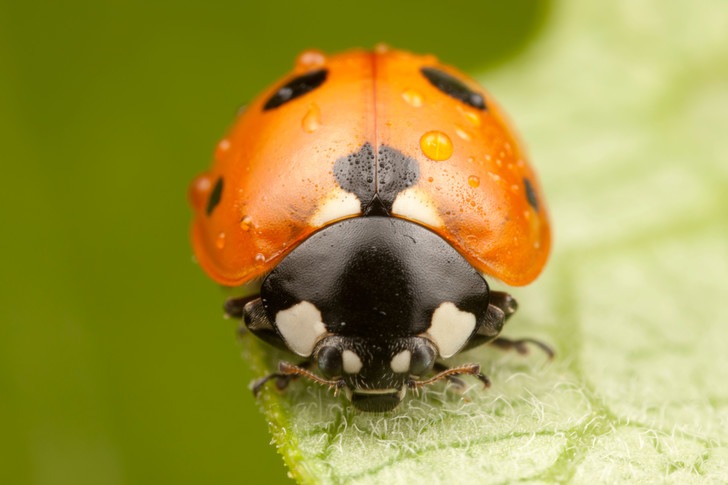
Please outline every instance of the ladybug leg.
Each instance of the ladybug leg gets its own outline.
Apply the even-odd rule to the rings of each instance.
[[[508,293],[495,291],[490,293],[488,311],[486,317],[486,323],[479,328],[466,347],[466,349],[472,348],[482,344],[487,343],[504,350],[516,350],[519,354],[524,355],[528,354],[529,350],[527,343],[533,344],[539,347],[547,354],[549,358],[553,358],[555,353],[549,346],[542,342],[535,339],[527,338],[515,340],[502,337],[497,337],[506,321],[514,314],[518,307],[517,301]]]
[[[275,386],[278,391],[284,391],[293,380],[297,379],[302,376],[299,374],[284,373],[280,372],[275,372],[251,382],[250,388],[256,398],[260,391],[268,381],[275,379]],[[299,363],[296,367],[302,369],[308,369],[313,363],[309,360]]]
[[[461,351],[468,350],[493,341],[500,333],[506,321],[517,309],[517,303],[515,299],[508,294],[503,292],[491,292],[490,300],[484,321]]]
[[[256,294],[242,297],[235,297],[227,299],[224,304],[224,310],[226,318],[230,318],[241,319],[244,314],[244,308],[246,304],[260,297]]]
[[[456,391],[460,393],[464,391],[465,387],[465,382],[461,379],[455,375],[449,375],[444,378],[454,386]],[[433,366],[433,372],[440,373],[447,370],[448,366],[440,362],[436,362]]]
[[[510,350],[512,349],[522,355],[526,355],[529,353],[529,349],[526,343],[534,344],[545,352],[550,359],[554,358],[555,354],[551,347],[544,343],[538,340],[530,338],[526,338],[515,340],[502,337],[498,337],[489,343],[503,350]]]
[[[244,327],[260,339],[273,346],[283,350],[290,351],[275,329],[272,323],[268,318],[260,298],[257,295],[253,297],[248,297],[243,305],[242,312],[242,316]],[[242,303],[233,299],[226,302],[226,310],[230,306],[231,310],[237,310]],[[244,331],[238,333],[244,333]]]
[[[511,295],[505,292],[494,291],[490,293],[489,300],[489,306],[493,306],[501,310],[504,315],[504,322],[508,320],[516,311],[518,308],[518,303]],[[489,307],[489,313],[491,310]]]

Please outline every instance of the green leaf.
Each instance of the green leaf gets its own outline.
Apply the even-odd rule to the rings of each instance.
[[[503,334],[510,337],[531,336],[553,343],[559,355],[552,364],[538,351],[525,358],[491,349],[475,349],[456,360],[480,362],[494,385],[484,392],[474,379],[462,397],[443,385],[433,385],[418,396],[409,396],[397,412],[386,416],[359,414],[343,399],[310,382],[296,382],[282,395],[267,387],[260,397],[274,440],[295,478],[302,483],[496,483],[519,481],[546,483],[628,482],[711,483],[728,482],[728,361],[725,303],[728,279],[728,12],[724,1],[676,2],[623,0],[607,2],[559,2],[540,37],[530,49],[502,70],[480,78],[514,117],[529,145],[549,198],[555,232],[554,253],[543,276],[532,286],[512,290],[522,306]],[[288,358],[247,337],[243,346],[260,376],[271,371],[278,360]]]

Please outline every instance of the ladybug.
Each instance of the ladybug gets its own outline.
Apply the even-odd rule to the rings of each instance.
[[[506,292],[490,291],[488,277],[516,287],[530,283],[542,271],[550,249],[550,227],[543,193],[521,144],[497,102],[469,77],[431,56],[379,47],[372,52],[355,50],[328,57],[316,50],[300,54],[292,73],[263,92],[242,111],[224,139],[218,143],[212,168],[194,180],[189,191],[195,217],[190,234],[198,262],[213,280],[228,287],[246,284],[256,289],[256,295],[226,301],[226,313],[244,321],[244,327],[262,340],[301,358],[298,365],[281,361],[277,372],[255,382],[254,393],[273,377],[282,391],[293,378],[303,376],[346,393],[354,407],[367,412],[387,412],[397,407],[407,391],[444,378],[463,386],[457,375],[470,374],[489,384],[477,363],[448,368],[442,360],[485,343],[525,353],[528,341],[553,354],[546,345],[532,339],[511,340],[498,336],[518,305]]]

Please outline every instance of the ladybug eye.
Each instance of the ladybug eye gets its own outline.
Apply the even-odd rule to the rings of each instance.
[[[320,349],[318,353],[318,365],[322,373],[328,378],[338,377],[342,375],[342,356],[341,352],[338,348],[328,345]]]
[[[328,71],[324,69],[308,73],[293,79],[279,89],[266,103],[263,108],[264,111],[276,108],[319,87],[327,78]]]
[[[422,67],[421,72],[433,86],[445,94],[461,101],[475,108],[482,110],[487,109],[483,96],[469,88],[465,83],[453,76],[441,70],[430,67]]]
[[[417,346],[412,352],[410,364],[410,373],[417,376],[423,375],[433,368],[435,358],[435,354],[433,350],[429,345],[422,343]]]

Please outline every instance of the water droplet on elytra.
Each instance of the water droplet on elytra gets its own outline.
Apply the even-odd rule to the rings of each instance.
[[[249,231],[251,229],[252,225],[252,220],[249,216],[245,216],[241,221],[240,225],[241,229],[245,231]]]
[[[461,138],[465,140],[470,140],[471,136],[465,131],[463,127],[455,123],[454,128],[454,129],[457,135]]]
[[[265,261],[265,255],[262,253],[257,253],[255,256],[255,261],[259,263]]]
[[[313,103],[309,107],[308,111],[304,116],[302,120],[302,127],[304,131],[308,133],[312,133],[317,130],[321,123],[321,114],[320,109],[317,104]]]
[[[479,127],[481,123],[481,119],[478,113],[471,111],[465,109],[458,105],[458,109],[463,115],[468,122],[475,127]]]
[[[207,174],[201,174],[192,181],[189,190],[189,201],[196,210],[203,210],[207,203],[209,193],[212,187],[212,182],[210,176]]]
[[[219,160],[219,159],[223,158],[226,153],[230,149],[231,145],[230,141],[226,138],[224,139],[223,139],[218,143],[216,148],[215,159]]]
[[[423,153],[429,158],[435,161],[443,161],[448,159],[452,156],[453,150],[453,145],[451,140],[445,133],[438,131],[431,131],[426,133],[421,137],[420,144]]]
[[[220,233],[217,238],[216,241],[216,247],[220,250],[224,248],[225,244],[225,237],[226,239],[225,233]]]
[[[324,65],[326,61],[326,56],[322,51],[315,49],[309,49],[302,52],[298,57],[296,61],[296,66],[298,67],[307,68],[320,67]]]
[[[471,187],[475,188],[479,187],[480,183],[479,177],[472,175],[468,177],[468,183]]]
[[[423,103],[423,99],[422,95],[418,92],[410,89],[411,90],[405,90],[402,94],[402,98],[411,106],[416,108],[421,107]]]

